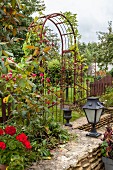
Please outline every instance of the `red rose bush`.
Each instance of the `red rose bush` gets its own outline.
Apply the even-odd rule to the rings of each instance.
[[[11,167],[10,169],[13,160],[18,159],[16,158],[20,159],[17,161],[21,160],[20,162],[21,166],[20,169],[23,170],[24,168],[24,163],[25,159],[29,156],[32,148],[30,141],[28,140],[28,136],[24,133],[23,132],[19,133],[17,131],[16,127],[8,125],[9,126],[3,127],[5,128],[0,128],[0,164],[4,164],[8,166],[8,170],[12,169]]]

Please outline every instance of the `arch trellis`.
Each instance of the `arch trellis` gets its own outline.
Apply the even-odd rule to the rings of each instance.
[[[82,86],[83,82],[83,65],[78,65],[76,49],[76,37],[73,26],[69,20],[62,14],[58,13],[54,13],[52,14],[41,17],[41,21],[43,21],[41,24],[41,29],[42,27],[40,34],[40,38],[42,38],[44,29],[45,26],[47,21],[49,21],[53,23],[56,27],[59,33],[61,41],[61,81],[58,88],[60,87],[60,95],[61,101],[60,106],[59,104],[57,108],[57,102],[53,105],[52,105],[50,109],[52,108],[54,114],[55,111],[56,113],[56,118],[58,121],[58,117],[57,119],[58,116],[60,121],[61,117],[61,114],[57,116],[58,109],[59,108],[60,108],[60,112],[65,106],[69,106],[77,103],[77,87],[79,92],[81,90],[79,89],[85,90],[86,93],[87,91],[87,87],[86,89]],[[8,108],[6,107],[5,103],[2,102],[1,106],[2,112],[3,117],[1,117],[0,121],[5,121],[7,120],[7,116],[5,115],[10,115],[11,110],[11,106],[9,103]],[[67,75],[66,71],[67,67],[66,66],[72,70],[73,75],[71,85],[69,82],[69,78]],[[73,57],[73,63],[69,62],[70,58],[66,58],[65,56],[66,54],[73,55],[70,57]],[[78,76],[81,82],[81,85],[78,85],[77,80],[78,82]],[[78,96],[82,97],[82,93],[81,92]],[[0,95],[1,101],[3,101],[2,95],[1,97]],[[53,107],[54,106],[56,107],[56,112]],[[71,94],[71,97],[68,98],[69,94]],[[73,46],[75,48],[69,48]],[[78,75],[78,70],[80,71]],[[65,23],[67,22],[68,24]]]
[[[75,47],[76,49],[76,35],[72,24],[68,18],[61,13],[54,13],[52,14],[46,15],[41,17],[42,21],[41,37],[43,34],[44,28],[47,22],[48,21],[49,21],[54,24],[58,31],[60,36],[61,42],[61,80],[60,84],[61,92],[62,92],[64,93],[61,93],[61,97],[61,108],[64,107],[65,103],[65,100],[67,100],[69,105],[69,101],[70,102],[71,102],[70,104],[76,104],[77,102],[76,93],[76,87],[79,88],[83,89],[86,91],[88,90],[83,87],[82,88],[82,84],[83,78],[82,80],[83,72],[83,65],[79,66],[79,68],[77,68],[77,53]],[[68,67],[70,67],[73,71],[73,85],[72,89],[70,93],[72,93],[71,100],[71,101],[68,100],[67,97],[68,99],[69,88],[70,86],[64,84],[66,84],[65,82],[67,78],[66,75],[66,61],[65,54],[67,54],[72,55],[73,59],[73,65],[69,65]],[[79,76],[81,78],[79,78],[81,82],[81,86],[78,86],[77,82],[77,78]],[[78,76],[77,70],[78,69],[80,70],[80,74]],[[72,45],[74,48],[71,49]],[[66,24],[67,23],[69,24]],[[65,91],[65,94],[64,92]]]

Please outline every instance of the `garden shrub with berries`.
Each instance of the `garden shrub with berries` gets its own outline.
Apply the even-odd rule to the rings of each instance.
[[[0,42],[0,103],[1,106],[2,100],[6,107],[10,104],[10,115],[8,118],[7,122],[0,124],[0,164],[5,164],[8,166],[8,170],[23,170],[32,164],[32,163],[41,159],[48,159],[52,156],[50,150],[57,146],[59,144],[64,143],[69,140],[69,136],[67,132],[61,128],[59,124],[54,121],[52,114],[49,109],[52,105],[59,104],[61,98],[55,94],[51,81],[50,76],[46,74],[45,69],[47,66],[47,60],[51,58],[51,46],[48,41],[46,36],[42,34],[42,40],[40,37],[41,26],[36,20],[29,28],[26,36],[26,40],[23,46],[23,48],[25,55],[21,58],[21,62],[17,63],[15,58],[11,52],[7,51],[7,43],[9,46],[9,42]],[[3,25],[3,29],[5,29],[9,32],[9,38],[13,38],[13,33],[7,26],[4,28],[4,22]],[[11,10],[15,10],[14,15],[17,11],[10,6]],[[19,5],[15,4],[16,8]],[[19,18],[22,16],[18,14]],[[20,40],[17,38],[18,42]]]

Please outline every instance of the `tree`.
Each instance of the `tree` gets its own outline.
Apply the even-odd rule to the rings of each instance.
[[[98,38],[100,42],[99,41],[98,48],[98,56],[97,61],[99,65],[101,68],[108,69],[108,64],[113,64],[113,37],[112,26],[112,22],[110,22],[112,21],[108,22],[108,32],[98,32]]]
[[[21,0],[19,4],[19,1],[17,0],[2,0],[4,1],[0,2],[0,19],[1,17],[0,24],[0,32],[1,42],[3,41],[7,42],[10,47],[8,50],[13,53],[16,59],[19,60],[24,54],[22,50],[23,43],[25,39],[28,27],[33,20],[32,15],[34,12],[38,12],[41,14],[45,7],[43,0],[26,0],[28,1]]]

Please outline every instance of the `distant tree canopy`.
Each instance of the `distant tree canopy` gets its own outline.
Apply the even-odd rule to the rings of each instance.
[[[97,61],[100,67],[104,69],[108,69],[108,64],[113,64],[113,35],[112,26],[112,22],[110,22],[112,21],[108,22],[108,32],[98,32],[98,37],[99,41],[98,46],[98,56]]]
[[[112,22],[108,22],[108,32],[101,32],[101,31],[97,33],[99,42],[98,43],[94,42],[86,44],[87,43],[78,43],[78,45],[80,53],[86,60],[85,60],[88,65],[92,64],[90,63],[95,63],[95,61],[98,65],[100,69],[108,70],[108,64],[113,64],[113,35],[112,26]]]

